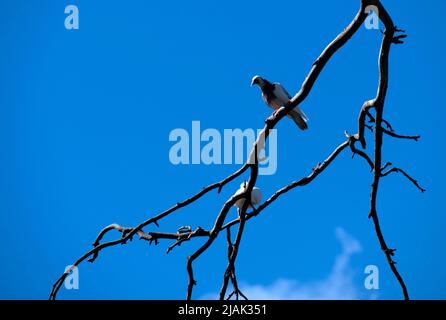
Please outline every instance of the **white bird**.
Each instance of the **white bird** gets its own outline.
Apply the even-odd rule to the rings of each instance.
[[[248,208],[260,204],[262,197],[261,191],[258,187],[254,187],[251,193],[251,202],[248,206]],[[246,189],[248,185],[246,181],[241,184],[239,189],[238,189],[234,195],[235,196],[236,196],[244,192],[245,192]],[[234,205],[235,206],[239,209],[242,209],[245,199],[243,198],[238,200],[237,200]]]
[[[251,83],[251,86],[255,85],[259,86],[262,92],[262,97],[265,103],[270,107],[275,110],[273,114],[275,114],[281,107],[285,106],[289,102],[292,97],[280,83],[273,83],[259,76],[254,76]],[[300,129],[305,130],[308,128],[307,124],[308,118],[302,110],[297,106],[289,112],[288,115],[298,126]]]

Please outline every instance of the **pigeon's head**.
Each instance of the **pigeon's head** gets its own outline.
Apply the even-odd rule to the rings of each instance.
[[[253,77],[251,82],[251,86],[257,85],[262,86],[264,84],[265,80],[261,77],[257,75]]]

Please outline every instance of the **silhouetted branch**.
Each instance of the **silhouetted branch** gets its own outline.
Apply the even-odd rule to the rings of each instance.
[[[348,132],[345,131],[345,135],[348,139],[349,145],[352,152],[352,159],[356,153],[358,155],[361,157],[366,160],[372,171],[373,169],[374,163],[366,153],[356,148],[355,143],[358,141],[360,141],[360,136],[359,134],[355,135],[349,135]]]
[[[358,139],[360,142],[363,149],[367,148],[366,147],[366,141],[364,132],[366,127],[372,130],[372,127],[366,125],[365,120],[366,115],[370,115],[369,109],[373,107],[373,100],[370,100],[365,102],[360,111],[359,117],[358,120]]]
[[[225,277],[223,282],[223,286],[220,295],[220,299],[224,299],[227,288],[227,284],[226,277],[230,278],[233,286],[233,291],[228,295],[227,300],[230,300],[232,296],[235,296],[236,300],[239,300],[239,296],[242,296],[245,300],[249,300],[240,290],[238,284],[235,272],[235,266],[234,264],[235,260],[233,255],[234,249],[234,245],[231,239],[231,233],[230,228],[226,228],[227,232],[228,256],[228,267],[225,273]],[[242,216],[244,217],[240,219],[240,224],[238,234],[242,233],[239,231],[243,229],[242,224],[244,227],[245,219],[246,214]],[[239,214],[240,216],[240,211]]]
[[[373,219],[376,233],[381,247],[387,259],[389,265],[400,285],[405,299],[408,301],[409,297],[405,282],[398,271],[392,258],[395,250],[388,248],[381,229],[376,206],[377,200],[378,189],[381,177],[382,157],[383,129],[382,127],[383,119],[384,104],[387,92],[388,86],[389,54],[392,43],[402,43],[403,36],[394,36],[398,30],[395,26],[390,16],[379,1],[371,1],[371,3],[377,7],[378,11],[377,13],[380,19],[385,24],[385,29],[381,46],[379,58],[379,82],[377,95],[373,103],[375,111],[375,125],[374,129],[375,137],[374,162],[374,175],[371,190],[371,200],[369,217]]]
[[[402,135],[395,133],[391,125],[388,121],[384,120],[382,122],[386,124],[387,128],[388,129],[381,127],[382,132],[386,134],[395,138],[404,139],[414,140],[418,142],[418,140],[422,137],[419,135],[414,136]],[[375,122],[375,118],[369,113],[367,114],[370,119],[370,122]]]
[[[425,192],[426,190],[421,187],[418,182],[418,181],[413,178],[403,170],[399,168],[395,167],[393,167],[384,172],[383,173],[383,168],[381,171],[381,177],[384,177],[390,174],[391,173],[401,173],[418,188],[421,192]],[[386,163],[386,164],[384,167],[384,168],[392,165],[391,163]]]
[[[418,142],[418,140],[422,137],[419,135],[413,136],[405,135],[401,135],[396,133],[392,131],[387,130],[383,128],[382,130],[383,132],[384,133],[390,136],[395,138],[404,139],[413,140]]]
[[[409,299],[407,288],[392,259],[396,249],[389,249],[384,239],[376,210],[378,189],[380,179],[393,172],[400,172],[419,189],[424,192],[416,180],[399,168],[390,168],[391,164],[387,163],[382,167],[382,154],[383,134],[397,138],[418,140],[420,136],[403,136],[395,133],[390,123],[383,118],[384,106],[388,85],[388,62],[391,44],[401,44],[406,37],[394,24],[386,10],[378,0],[361,0],[361,6],[353,21],[326,47],[314,63],[309,73],[303,82],[301,88],[291,100],[265,121],[265,126],[259,134],[246,163],[238,170],[219,182],[209,185],[191,197],[144,221],[135,227],[124,227],[115,223],[102,229],[93,243],[93,248],[80,257],[54,284],[49,299],[55,299],[60,287],[73,268],[86,260],[93,263],[103,249],[125,243],[137,235],[140,239],[157,244],[161,239],[174,242],[167,248],[167,253],[187,241],[198,237],[207,239],[187,260],[186,268],[188,274],[187,299],[191,299],[194,286],[197,282],[194,276],[193,264],[214,242],[220,233],[226,230],[228,249],[228,262],[220,292],[220,299],[225,299],[230,280],[234,289],[226,299],[243,297],[247,299],[238,287],[235,264],[246,223],[258,215],[280,197],[297,187],[302,187],[314,181],[348,146],[353,154],[365,159],[374,174],[371,190],[369,215],[373,220],[377,237],[391,269],[402,289],[405,299]],[[368,12],[366,8],[372,5],[378,9],[377,14],[385,26],[379,57],[379,78],[378,91],[375,98],[364,103],[360,110],[358,118],[358,133],[351,135],[345,132],[347,140],[340,144],[322,163],[318,163],[307,176],[292,182],[275,192],[264,202],[247,214],[248,208],[251,204],[251,193],[258,179],[258,156],[273,127],[295,107],[299,105],[306,99],[323,69],[332,56],[353,36],[366,19]],[[188,226],[180,228],[175,232],[147,232],[143,229],[153,224],[159,228],[159,221],[180,209],[197,201],[209,192],[216,189],[219,194],[223,187],[248,171],[250,176],[244,191],[233,195],[226,201],[216,217],[212,228],[208,231],[200,227],[193,230]],[[365,128],[370,129],[374,134],[374,143],[373,158],[355,146],[358,141],[361,145],[362,149],[366,150],[367,142]],[[238,218],[225,223],[229,210],[241,199],[245,200],[238,212]],[[121,235],[117,239],[101,243],[102,239],[111,231],[117,231]],[[237,231],[234,243],[232,242],[230,228],[237,225]],[[366,124],[367,116],[374,127]],[[370,113],[373,108],[375,116]]]
[[[187,296],[186,295],[187,300],[191,300],[192,294],[193,286],[196,285],[196,280],[194,279],[194,275],[192,266],[194,261],[205,251],[209,248],[218,235],[221,230],[229,209],[234,205],[236,201],[241,199],[245,199],[244,204],[242,208],[242,214],[247,208],[248,203],[247,198],[248,194],[250,196],[256,181],[258,173],[258,164],[256,160],[255,164],[249,165],[251,170],[251,174],[245,192],[238,195],[233,195],[224,205],[216,219],[214,226],[211,230],[208,240],[195,252],[187,258],[187,270],[189,277]]]
[[[148,219],[134,228],[123,228],[116,224],[113,224],[105,228],[101,231],[93,244],[94,248],[89,251],[79,258],[71,267],[66,270],[53,286],[50,295],[50,299],[54,300],[62,284],[66,278],[72,271],[76,267],[82,262],[91,256],[90,262],[93,262],[97,257],[100,251],[106,248],[120,244],[124,244],[145,227],[153,223],[158,227],[158,220],[159,220],[169,215],[177,210],[194,202],[199,199],[211,190],[218,189],[218,194],[224,186],[242,174],[248,169],[248,165],[246,163],[238,170],[219,182],[210,185],[204,188],[193,196],[182,202],[178,202],[177,204],[154,217]],[[125,231],[127,234],[119,239],[99,244],[99,242],[110,230],[116,230],[121,232]]]

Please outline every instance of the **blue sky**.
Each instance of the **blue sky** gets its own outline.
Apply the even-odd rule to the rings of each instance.
[[[281,83],[294,95],[319,53],[351,21],[359,6],[359,0],[342,1],[342,6],[335,2],[285,1],[218,1],[160,2],[137,0],[122,2],[76,0],[70,2],[48,1],[1,0],[0,5],[1,72],[0,99],[0,215],[3,243],[0,247],[0,298],[46,299],[55,280],[64,269],[88,249],[101,228],[114,221],[129,227],[189,196],[201,188],[235,171],[238,165],[172,165],[169,160],[169,133],[176,128],[190,129],[193,120],[200,120],[202,129],[261,128],[270,111],[261,101],[258,89],[249,86],[252,75],[259,74]],[[384,159],[414,175],[429,192],[422,194],[400,175],[383,178],[378,208],[388,245],[397,248],[396,260],[413,299],[446,299],[444,188],[446,151],[442,126],[446,114],[443,95],[445,67],[441,54],[446,49],[443,23],[444,1],[436,0],[406,2],[382,1],[398,26],[408,31],[407,44],[391,48],[390,79],[385,115],[398,132],[423,135],[419,143],[385,138]],[[403,297],[378,245],[371,220],[367,220],[371,175],[365,163],[345,152],[310,186],[289,193],[248,224],[237,263],[238,279],[252,296],[261,298],[261,292],[277,292],[276,298],[319,298],[318,291],[328,292],[333,273],[341,272],[333,297],[395,299]],[[377,58],[381,37],[380,31],[362,28],[325,68],[307,100],[301,105],[310,119],[308,132],[300,132],[289,120],[278,124],[278,167],[275,175],[259,177],[258,184],[266,197],[292,180],[302,178],[344,140],[344,130],[356,133],[356,120],[361,103],[375,96],[377,83]],[[168,255],[164,254],[169,242],[149,247],[146,242],[136,241],[103,252],[95,263],[80,265],[80,290],[60,290],[59,299],[184,299],[187,284],[186,257],[199,247],[200,241],[186,243]],[[172,231],[183,225],[210,227],[223,202],[238,188],[239,180],[225,188],[221,195],[213,193],[162,222],[161,230]],[[194,264],[197,281],[193,298],[207,297],[219,289],[226,262],[225,240],[223,236]],[[64,9],[67,4],[77,4],[80,11],[80,30],[66,30]],[[379,266],[380,290],[366,290],[363,285],[366,265]]]

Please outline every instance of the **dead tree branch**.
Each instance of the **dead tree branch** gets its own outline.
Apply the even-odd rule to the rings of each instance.
[[[425,191],[418,182],[401,169],[394,167],[389,163],[382,165],[383,134],[396,138],[418,140],[420,136],[403,136],[395,133],[390,123],[383,118],[384,108],[388,85],[389,55],[392,44],[401,44],[407,36],[395,26],[390,16],[379,0],[360,0],[361,5],[353,20],[323,51],[312,66],[300,89],[289,103],[265,121],[265,125],[254,144],[247,162],[238,170],[219,182],[209,185],[191,197],[152,217],[133,227],[124,227],[118,224],[112,224],[102,229],[93,243],[93,247],[73,263],[72,267],[65,271],[53,285],[49,299],[55,299],[62,284],[73,269],[86,260],[93,262],[97,259],[100,252],[106,248],[126,243],[136,235],[141,239],[156,244],[162,239],[174,242],[167,248],[167,253],[183,243],[198,237],[207,239],[203,245],[187,258],[186,269],[188,274],[187,299],[192,299],[193,288],[197,282],[194,275],[193,264],[214,242],[222,231],[226,231],[228,247],[228,262],[219,296],[221,300],[242,297],[247,299],[239,289],[236,276],[235,265],[246,223],[261,213],[281,196],[298,187],[302,187],[314,181],[348,147],[353,154],[363,158],[371,169],[373,176],[370,197],[370,209],[369,216],[373,221],[378,240],[390,267],[401,287],[405,299],[409,299],[405,282],[396,268],[393,258],[396,249],[389,249],[384,238],[379,221],[377,209],[378,190],[381,179],[393,172],[401,173],[421,191]],[[262,150],[271,130],[295,107],[301,104],[309,95],[319,75],[332,56],[350,40],[364,22],[369,11],[368,6],[374,6],[380,19],[385,24],[379,57],[379,79],[377,95],[374,99],[366,101],[361,108],[358,117],[358,131],[353,136],[345,132],[346,138],[322,163],[318,163],[310,174],[279,189],[264,202],[248,213],[251,199],[251,193],[258,180],[258,154]],[[154,225],[158,227],[161,220],[180,209],[197,201],[212,190],[221,191],[223,187],[249,171],[249,179],[244,192],[231,196],[224,204],[216,217],[212,227],[209,231],[199,227],[193,230],[189,227],[173,232],[145,232],[144,228]],[[364,128],[370,129],[374,134],[374,142],[373,157],[366,154],[367,139]],[[237,201],[245,199],[238,213],[238,218],[225,223],[229,211]],[[102,243],[103,238],[112,231],[120,232],[120,238]],[[230,230],[234,226],[238,226],[234,242],[232,242]],[[226,294],[230,281],[234,290],[227,296]],[[359,142],[363,150],[359,150],[355,145]],[[366,124],[367,117],[374,127]],[[370,113],[373,108],[375,116]]]
[[[384,167],[381,170],[381,177],[384,177],[392,173],[400,173],[402,174],[411,182],[422,192],[423,192],[427,191],[421,187],[418,182],[418,181],[413,178],[403,170],[399,168],[395,167],[391,168],[386,171],[382,171],[386,168],[392,165],[391,163],[386,163]]]
[[[412,136],[406,135],[402,135],[395,133],[390,123],[387,121],[383,119],[383,123],[385,123],[388,129],[381,127],[383,133],[395,138],[404,139],[413,140],[417,142],[421,137],[420,135]],[[375,119],[368,111],[367,114],[368,118],[369,116],[370,122],[375,123]]]

